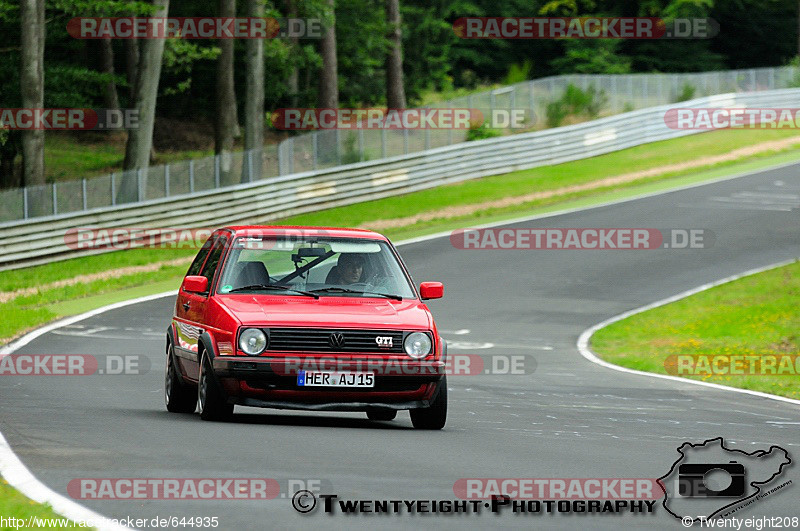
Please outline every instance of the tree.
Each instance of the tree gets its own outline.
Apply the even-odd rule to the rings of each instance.
[[[299,37],[295,35],[290,35],[289,40],[289,45],[293,53],[290,56],[292,63],[290,74],[287,80],[288,91],[290,98],[290,105],[295,108],[298,104],[299,78],[299,67],[297,53],[299,50]],[[285,0],[286,12],[289,19],[295,19],[298,15],[298,8],[296,0]]]
[[[220,39],[219,44],[221,52],[217,60],[216,79],[215,134],[215,153],[220,156],[221,173],[226,174],[230,172],[234,139],[238,133],[238,123],[236,99],[234,81],[234,47],[235,41],[231,39]],[[218,17],[236,17],[236,0],[219,0]]]
[[[22,0],[20,7],[21,35],[21,89],[22,107],[40,109],[44,107],[44,54],[45,32],[45,11],[44,0]],[[27,186],[45,183],[44,166],[44,130],[25,130],[22,134],[23,168],[23,184]]]
[[[385,60],[387,107],[391,109],[401,109],[406,107],[406,100],[404,88],[402,46],[402,33],[399,0],[385,0],[386,17],[389,28],[388,38],[390,47]]]
[[[248,156],[252,157],[252,164],[249,168],[246,162],[243,167],[242,178],[243,183],[248,179],[256,180],[260,178],[262,166],[262,153],[264,142],[264,43],[259,39],[249,39],[246,43],[246,65],[244,146],[245,150],[257,150]],[[246,12],[248,17],[264,17],[264,11],[262,0],[246,0]],[[251,169],[253,174],[248,174]]]
[[[138,113],[138,127],[130,131],[127,139],[125,157],[123,166],[125,170],[146,170],[149,165],[151,153],[156,103],[164,49],[164,39],[152,39],[146,39],[142,42],[136,77],[135,97],[133,107]],[[138,181],[134,172],[128,171],[119,192],[119,198],[123,201],[129,201],[136,197]],[[169,0],[152,0],[152,5],[156,8],[153,17],[166,17],[169,9]]]
[[[338,108],[339,98],[336,32],[335,11],[335,0],[328,0],[328,5],[330,12],[330,22],[325,31],[320,42],[320,52],[322,59],[322,70],[320,76],[318,99],[318,107],[323,108]]]
[[[104,38],[97,41],[99,49],[100,62],[99,71],[112,77],[114,74],[114,56],[111,38]],[[119,109],[119,101],[115,83],[112,78],[104,85],[104,104],[107,109]]]

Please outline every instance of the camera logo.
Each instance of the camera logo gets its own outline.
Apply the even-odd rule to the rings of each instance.
[[[743,465],[734,461],[728,463],[714,464],[684,464],[679,466],[679,496],[684,497],[741,497],[746,491],[745,481],[746,470]],[[723,486],[727,479],[727,486]]]
[[[668,472],[659,478],[659,483],[664,492],[662,503],[665,510],[688,527],[697,522],[723,516],[754,504],[772,493],[782,492],[791,487],[791,482],[782,477],[786,468],[792,461],[787,451],[776,445],[750,452],[728,447],[720,436],[697,443],[687,442],[678,447],[676,458]]]

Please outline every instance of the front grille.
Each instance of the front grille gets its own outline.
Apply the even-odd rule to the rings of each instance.
[[[282,328],[269,330],[269,342],[268,351],[306,351],[329,352],[367,352],[390,353],[404,353],[403,344],[404,331],[391,330],[311,329],[296,329]],[[392,347],[379,346],[375,338],[379,337],[392,337]]]

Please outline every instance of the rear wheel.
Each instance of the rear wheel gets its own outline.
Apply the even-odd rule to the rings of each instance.
[[[234,406],[225,401],[223,392],[219,387],[214,377],[212,370],[210,361],[207,355],[203,354],[200,369],[198,387],[197,402],[201,419],[209,421],[224,421],[229,419],[232,415]]]
[[[386,410],[375,409],[377,410],[373,410],[367,411],[367,416],[369,420],[378,421],[390,421],[395,419],[397,415],[397,411],[385,409]]]
[[[192,387],[184,385],[179,380],[175,364],[173,348],[171,341],[167,343],[165,375],[165,402],[167,410],[171,412],[182,413],[194,413],[197,403],[197,393]]]
[[[447,416],[447,384],[446,377],[443,377],[439,385],[439,390],[437,396],[429,407],[410,410],[410,415],[413,426],[417,429],[434,430],[438,430],[443,428],[446,422]]]

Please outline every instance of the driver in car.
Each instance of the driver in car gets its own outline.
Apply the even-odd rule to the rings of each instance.
[[[339,284],[351,284],[363,282],[362,278],[364,273],[365,258],[361,255],[356,253],[344,253],[339,256],[335,273],[331,279],[332,283]]]

